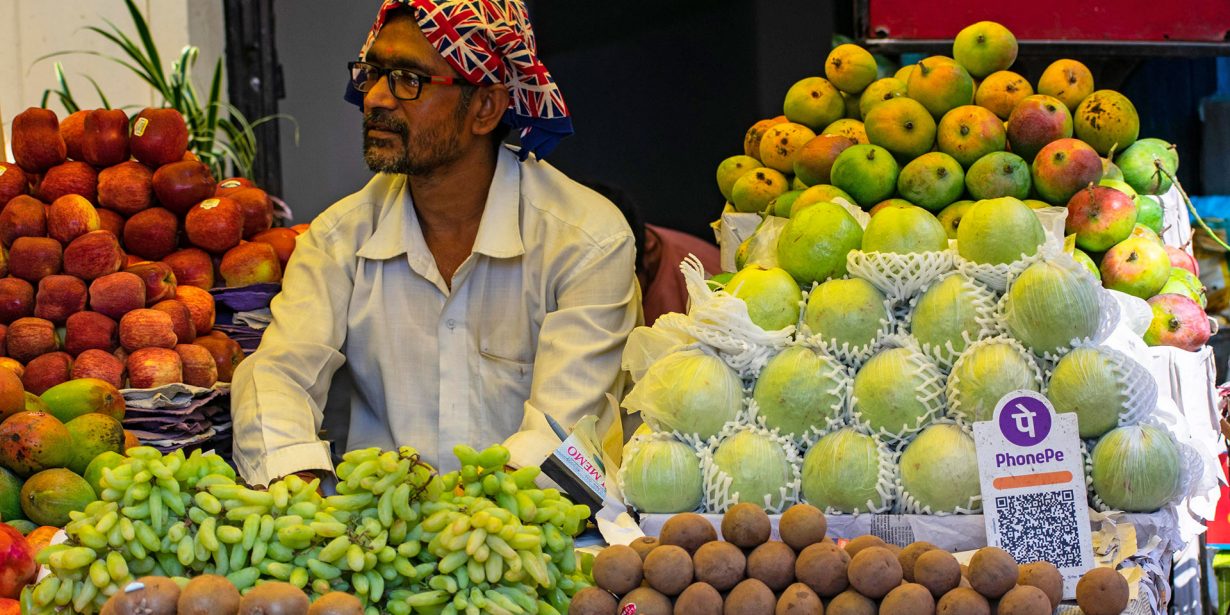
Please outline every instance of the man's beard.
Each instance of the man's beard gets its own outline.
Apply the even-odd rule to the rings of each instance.
[[[428,176],[437,170],[460,159],[462,155],[459,136],[464,109],[458,109],[459,113],[452,114],[447,122],[421,126],[412,136],[406,123],[394,117],[388,111],[378,110],[367,113],[364,118],[364,160],[372,172],[403,174],[413,176]],[[387,131],[398,136],[387,138],[377,138],[366,134],[373,129]],[[392,151],[399,142],[401,151]]]

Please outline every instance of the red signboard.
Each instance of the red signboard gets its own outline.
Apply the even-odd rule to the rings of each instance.
[[[1230,550],[1230,489],[1223,485],[1220,490],[1220,495],[1214,517],[1208,524],[1207,542],[1210,547],[1216,547]],[[1219,454],[1220,468],[1223,476],[1227,476],[1227,454]]]
[[[868,0],[864,5],[868,10],[867,32],[861,34],[868,38],[916,39],[952,39],[963,27],[981,20],[996,21],[1008,27],[1019,40],[1061,40],[1107,42],[1122,41],[1138,42],[1153,41],[1225,42],[1230,31],[1230,0],[1184,0],[1180,2],[1159,2],[1155,0],[1032,0],[1026,2],[997,2],[958,0],[923,2],[916,0]]]

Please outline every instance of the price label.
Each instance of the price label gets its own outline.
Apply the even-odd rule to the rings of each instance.
[[[1010,393],[1000,400],[991,421],[975,422],[974,427],[988,545],[1007,550],[1020,564],[1044,560],[1055,564],[1064,578],[1064,597],[1074,599],[1077,580],[1094,565],[1083,461],[1080,450],[1077,417],[1072,413],[1056,414],[1049,401],[1039,393],[1021,390]]]

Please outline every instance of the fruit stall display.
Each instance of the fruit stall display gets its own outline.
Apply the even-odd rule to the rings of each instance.
[[[839,615],[878,613],[882,615],[984,615],[994,612],[1021,615],[1050,615],[1060,606],[1065,583],[1058,569],[1048,561],[1019,564],[1007,552],[990,546],[977,550],[963,563],[950,552],[927,542],[915,542],[901,548],[868,534],[838,543],[826,537],[826,517],[818,508],[798,503],[785,511],[778,526],[779,540],[772,540],[769,516],[757,506],[743,502],[728,510],[721,520],[721,539],[710,521],[695,514],[677,514],[663,526],[660,537],[643,537],[627,545],[611,546],[598,553],[593,565],[594,587],[582,590],[573,598],[570,615],[612,615],[632,606],[641,615],[740,615],[833,613]],[[1076,602],[1085,615],[1118,615],[1129,606],[1129,582],[1109,567],[1096,567],[1084,575],[1076,585]]]
[[[51,573],[20,590],[23,613],[193,613],[303,613],[320,601],[350,602],[352,610],[321,613],[566,613],[571,596],[589,586],[589,560],[575,551],[572,537],[585,527],[589,508],[573,504],[556,490],[535,488],[536,466],[506,472],[509,451],[497,445],[480,452],[462,445],[454,449],[462,469],[440,476],[422,462],[410,446],[391,452],[372,449],[349,451],[337,469],[337,495],[321,497],[317,481],[306,482],[292,475],[258,491],[236,482],[234,470],[216,455],[176,451],[166,456],[147,446],[96,461],[97,499],[90,497],[71,507],[65,522],[67,541],[40,548],[34,558]],[[216,610],[191,610],[184,603],[205,590],[192,590],[204,574],[227,600]]]
[[[801,502],[832,515],[928,514],[930,527],[968,526],[934,516],[979,513],[982,499],[971,424],[990,419],[1003,395],[1020,389],[1043,393],[1059,413],[1075,413],[1085,448],[1090,507],[1110,513],[1158,513],[1173,548],[1182,547],[1172,516],[1182,501],[1204,488],[1205,460],[1173,401],[1162,395],[1150,369],[1150,345],[1199,352],[1213,333],[1189,248],[1163,244],[1164,202],[1178,192],[1172,181],[1179,162],[1171,145],[1138,135],[1139,118],[1130,100],[1115,91],[1095,89],[1090,71],[1075,60],[1057,60],[1034,85],[1010,69],[1016,54],[1016,39],[1000,25],[982,21],[957,35],[953,58],[932,56],[879,80],[874,57],[856,45],[838,45],[825,61],[824,76],[804,77],[787,91],[782,116],[757,122],[746,133],[743,153],[723,160],[715,175],[727,205],[716,225],[729,271],[706,281],[699,267],[683,264],[691,299],[688,314],[670,314],[633,333],[623,358],[636,383],[622,405],[647,423],[626,448],[617,481],[622,498],[653,533],[670,514],[707,513],[707,521],[747,503],[778,514]]]

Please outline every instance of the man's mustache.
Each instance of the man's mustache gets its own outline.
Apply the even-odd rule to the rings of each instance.
[[[393,118],[381,115],[373,114],[369,114],[364,117],[363,127],[365,132],[376,130],[384,131],[405,136],[408,132],[405,124]]]

